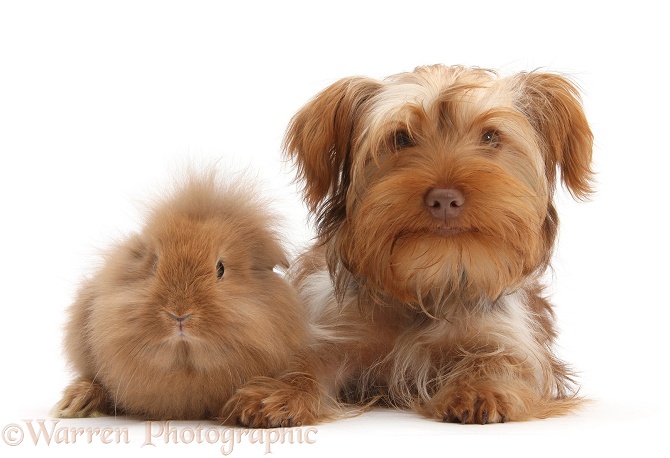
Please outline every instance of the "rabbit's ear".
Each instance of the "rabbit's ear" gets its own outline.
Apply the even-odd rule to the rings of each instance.
[[[120,281],[124,282],[131,283],[139,279],[148,277],[154,274],[159,260],[159,253],[153,246],[149,237],[143,234],[134,234],[129,237],[123,245],[119,246],[117,250],[111,251],[107,259],[108,267]]]
[[[288,268],[289,264],[286,253],[274,234],[266,233],[255,237],[252,248],[253,261],[253,268],[257,270],[271,270],[277,267],[284,270]]]

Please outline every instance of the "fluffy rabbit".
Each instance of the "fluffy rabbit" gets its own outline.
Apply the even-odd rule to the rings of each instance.
[[[158,204],[151,212],[141,233],[131,236],[108,252],[101,270],[82,285],[75,302],[71,305],[65,332],[65,352],[78,376],[65,391],[62,399],[53,410],[59,418],[123,414],[149,419],[212,419],[221,417],[223,406],[239,386],[252,376],[270,376],[285,368],[297,349],[305,345],[307,330],[303,313],[293,289],[273,268],[287,266],[286,255],[273,228],[277,220],[253,192],[238,185],[224,187],[217,184],[216,173],[193,175],[175,195]]]

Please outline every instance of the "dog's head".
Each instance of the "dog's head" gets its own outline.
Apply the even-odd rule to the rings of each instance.
[[[297,163],[299,177],[304,181],[304,198],[316,218],[320,241],[328,246],[329,267],[340,285],[350,275],[375,297],[391,297],[409,305],[422,304],[428,297],[439,301],[446,293],[492,299],[519,286],[531,274],[547,267],[557,230],[557,216],[551,200],[558,176],[575,198],[586,198],[590,192],[592,136],[574,86],[561,75],[533,72],[503,78],[488,70],[430,65],[380,81],[361,77],[344,78],[325,89],[295,115],[286,134],[286,151]]]

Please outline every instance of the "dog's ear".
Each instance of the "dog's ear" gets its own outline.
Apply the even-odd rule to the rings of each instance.
[[[593,136],[585,116],[577,88],[566,78],[556,74],[532,72],[518,75],[521,80],[522,94],[522,108],[540,136],[545,157],[546,173],[551,185],[555,184],[557,168],[560,168],[561,179],[575,199],[585,199],[592,191],[591,182],[593,178],[593,172],[591,168]]]
[[[349,181],[350,154],[365,104],[381,87],[381,82],[361,77],[350,77],[338,81],[321,92],[298,112],[292,119],[288,128],[284,144],[285,152],[297,165],[299,178],[303,181],[305,200],[312,212],[318,213],[321,224],[330,218],[323,213],[335,211],[342,211]]]

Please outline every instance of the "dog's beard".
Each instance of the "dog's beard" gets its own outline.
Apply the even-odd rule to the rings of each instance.
[[[441,314],[440,309],[456,301],[467,303],[489,302],[521,286],[525,278],[540,267],[549,248],[543,227],[546,216],[546,196],[536,196],[526,187],[502,175],[490,175],[488,181],[467,185],[468,209],[456,220],[435,221],[427,216],[421,200],[425,187],[409,181],[401,185],[391,177],[371,187],[351,209],[351,217],[341,225],[332,242],[330,259],[341,266],[331,264],[340,287],[352,279],[363,291],[377,302],[386,304],[396,302],[423,310],[429,314]],[[395,192],[386,192],[391,187]]]

